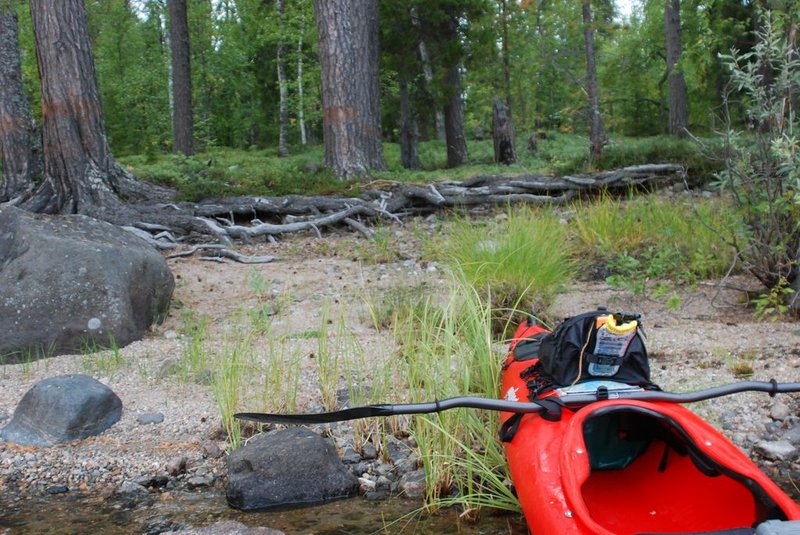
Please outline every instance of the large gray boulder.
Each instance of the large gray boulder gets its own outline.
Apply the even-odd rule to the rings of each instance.
[[[111,389],[91,377],[79,374],[47,378],[35,384],[24,396],[16,408],[10,423],[0,431],[0,439],[26,446],[46,447],[61,442],[81,439],[101,433],[120,420],[122,409],[121,400]]]
[[[333,443],[304,428],[292,428],[286,430],[273,432],[250,440],[245,447],[235,451],[228,457],[228,473],[227,502],[234,508],[245,510],[256,510],[307,505],[348,497],[358,492],[358,481],[345,467],[337,455]]]
[[[152,323],[162,320],[166,314],[174,286],[174,279],[162,255],[140,238],[118,227],[84,216],[55,216],[35,215],[13,207],[2,207],[0,214],[0,363],[80,351],[95,345],[106,346],[116,344],[120,347],[141,338]]]

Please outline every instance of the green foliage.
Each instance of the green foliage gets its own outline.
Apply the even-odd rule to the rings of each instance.
[[[389,328],[395,328],[399,325],[406,323],[409,318],[419,315],[422,309],[427,306],[427,302],[430,297],[425,287],[415,287],[409,288],[404,286],[390,288],[376,296],[370,296],[366,303],[370,322],[377,330]]]
[[[457,222],[441,249],[442,258],[463,273],[465,280],[481,292],[491,294],[493,304],[499,307],[544,310],[573,272],[573,266],[566,243],[566,226],[560,223],[558,215],[549,210],[534,210],[525,207],[508,210],[507,219],[496,224],[488,225],[473,221],[463,220]]]
[[[411,402],[463,395],[495,396],[499,388],[500,355],[495,354],[492,333],[492,308],[487,300],[483,299],[468,280],[457,272],[446,295],[446,302],[440,307],[429,301],[413,316],[407,317],[408,325],[399,325],[395,332],[398,342],[404,349],[404,373]],[[518,502],[506,484],[508,475],[502,447],[495,434],[499,424],[498,413],[493,411],[462,410],[447,411],[423,418],[415,418],[411,429],[418,445],[428,484],[426,501],[429,508],[458,505],[474,518],[482,506],[518,511]]]
[[[720,229],[741,229],[741,222],[737,213],[725,203],[718,200],[699,200],[691,202],[676,202],[672,199],[652,195],[624,202],[607,197],[591,205],[578,205],[573,224],[577,241],[578,254],[610,269],[609,283],[643,294],[647,289],[647,281],[663,280],[690,283],[724,274],[733,261],[733,249],[723,240]]]
[[[197,201],[209,197],[244,195],[281,195],[293,193],[314,194],[341,192],[351,187],[353,183],[337,181],[327,170],[320,169],[321,153],[318,147],[286,158],[278,158],[275,151],[215,149],[188,157],[177,155],[137,156],[123,157],[119,159],[133,173],[143,180],[168,185],[177,189],[181,200]]]
[[[220,413],[222,424],[233,450],[241,446],[242,435],[240,422],[233,416],[239,405],[239,398],[244,375],[254,353],[254,340],[250,334],[234,332],[234,341],[226,340],[223,351],[223,357],[215,369],[212,378],[212,385],[214,394]]]
[[[729,102],[735,95],[741,97],[751,130],[745,133],[733,130],[729,118],[724,140],[726,149],[724,170],[717,174],[717,186],[731,193],[747,224],[748,240],[730,238],[747,269],[769,289],[777,289],[776,297],[782,294],[785,281],[794,281],[798,275],[798,260],[800,256],[800,140],[800,122],[796,114],[796,96],[800,90],[800,59],[791,48],[797,44],[788,42],[784,28],[794,19],[772,15],[761,18],[763,30],[758,33],[758,40],[750,52],[742,53],[735,50],[723,57],[730,71],[732,84]],[[787,292],[786,297],[794,298],[793,292]]]
[[[96,374],[102,377],[111,377],[123,367],[125,362],[122,356],[121,349],[112,336],[106,344],[99,344],[95,341],[88,341],[84,344],[82,361],[82,365],[88,374]]]
[[[787,299],[795,292],[789,285],[788,281],[784,278],[779,280],[775,285],[766,292],[762,293],[751,301],[755,307],[755,313],[758,318],[767,319],[774,321],[778,319],[782,316],[790,312],[790,308],[787,304]]]
[[[183,353],[178,370],[185,379],[192,380],[202,380],[208,370],[209,358],[205,345],[210,319],[205,316],[197,316],[191,311],[187,310],[182,314],[183,324],[182,333],[185,340],[185,344]]]

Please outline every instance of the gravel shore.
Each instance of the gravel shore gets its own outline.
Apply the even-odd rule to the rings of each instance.
[[[172,489],[224,487],[226,441],[212,387],[199,377],[189,381],[169,370],[185,351],[185,341],[181,335],[186,311],[210,317],[209,339],[224,333],[227,319],[259,304],[251,282],[257,272],[272,293],[292,297],[275,321],[286,332],[315,328],[323,301],[333,300],[349,311],[348,324],[366,350],[383,341],[360,313],[365,295],[405,285],[436,287],[445,277],[436,266],[407,259],[388,264],[363,263],[354,258],[355,238],[344,237],[332,246],[314,238],[295,238],[289,243],[249,248],[245,253],[277,255],[276,263],[254,266],[208,262],[193,258],[169,261],[177,282],[174,311],[164,324],[154,328],[145,339],[121,349],[119,363],[110,355],[64,355],[31,363],[0,366],[0,426],[7,423],[23,394],[42,378],[71,373],[88,373],[107,385],[123,400],[123,418],[102,435],[49,448],[27,448],[0,442],[0,497],[9,502],[30,496],[70,492],[102,497],[121,492],[135,492],[141,487]],[[760,322],[739,302],[740,292],[708,284],[680,291],[681,305],[679,311],[668,310],[665,301],[639,298],[600,282],[580,282],[558,298],[552,310],[555,316],[575,314],[602,305],[643,313],[654,381],[667,390],[685,391],[734,381],[747,366],[753,373],[746,378],[800,382],[800,323],[793,321]],[[790,394],[773,399],[763,394],[744,394],[692,406],[751,456],[771,475],[785,481],[800,481],[796,449],[800,448],[800,397]],[[312,366],[304,361],[298,395],[299,407],[318,407],[318,392],[304,379]],[[777,455],[768,445],[781,440],[794,445],[795,451]]]

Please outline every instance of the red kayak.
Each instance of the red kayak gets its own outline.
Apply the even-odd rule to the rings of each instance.
[[[588,534],[620,535],[670,533],[779,534],[800,533],[800,512],[800,507],[763,473],[741,451],[705,421],[682,406],[675,403],[625,400],[624,393],[642,388],[603,378],[552,390],[542,396],[555,397],[568,403],[570,395],[598,391],[609,398],[573,409],[565,408],[548,413],[518,415],[503,413],[505,449],[514,485],[531,533],[535,535]],[[531,322],[521,325],[514,337],[502,376],[502,397],[510,401],[529,401],[530,369],[538,360],[534,349],[518,350],[516,346],[548,331]]]

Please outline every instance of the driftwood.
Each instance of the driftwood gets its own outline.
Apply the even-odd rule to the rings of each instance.
[[[191,256],[200,251],[208,251],[213,254],[199,258],[203,260],[221,261],[226,258],[240,263],[253,264],[269,263],[275,261],[277,257],[271,256],[252,256],[239,253],[223,245],[217,244],[201,244],[192,247],[187,250],[171,254],[167,257],[168,259]]]
[[[562,204],[582,194],[621,190],[637,186],[659,187],[683,180],[684,168],[673,164],[649,164],[587,175],[564,176],[557,178],[535,175],[511,176],[481,176],[462,181],[448,181],[423,185],[378,181],[365,186],[359,197],[331,196],[304,196],[292,195],[280,197],[247,196],[208,200],[198,203],[167,203],[140,205],[134,207],[139,220],[123,222],[129,230],[144,237],[160,248],[173,248],[179,242],[204,241],[212,235],[217,241],[229,245],[236,239],[247,243],[259,238],[270,239],[283,234],[311,230],[319,233],[326,226],[346,226],[368,237],[374,235],[367,223],[382,219],[399,222],[406,216],[428,214],[442,209],[516,203],[547,204]]]

